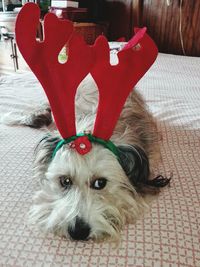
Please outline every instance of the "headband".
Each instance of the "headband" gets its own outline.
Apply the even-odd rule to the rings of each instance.
[[[18,15],[16,22],[16,40],[20,51],[29,66],[41,84],[47,96],[54,116],[57,128],[63,139],[58,145],[53,155],[66,143],[72,143],[77,152],[83,155],[87,153],[92,149],[88,143],[98,143],[109,149],[117,156],[117,149],[113,143],[109,140],[112,134],[125,102],[130,92],[151,66],[156,59],[158,51],[156,46],[152,39],[146,34],[146,28],[139,29],[135,28],[135,34],[132,38],[118,54],[118,65],[110,65],[110,53],[107,39],[103,36],[99,36],[92,47],[87,45],[81,36],[74,32],[72,21],[58,19],[54,14],[48,13],[44,19],[44,40],[40,42],[35,39],[40,17],[40,10],[37,4],[31,3],[27,3],[23,7]],[[75,118],[75,97],[78,86],[81,82],[90,72],[97,85],[99,92],[99,99],[96,118],[94,125],[94,129],[92,134],[82,134],[76,133]],[[68,48],[68,58],[66,63],[62,64],[58,62],[58,57],[60,50],[67,44]]]
[[[90,151],[92,147],[91,143],[97,143],[103,146],[108,149],[118,158],[119,158],[119,153],[118,149],[114,144],[114,143],[109,140],[107,141],[100,138],[98,138],[89,133],[88,134],[84,133],[80,133],[75,136],[70,137],[66,139],[61,139],[63,140],[59,141],[52,155],[52,157],[53,159],[57,152],[63,145],[68,144],[70,143],[70,147],[76,149],[77,152],[82,155],[86,154]]]

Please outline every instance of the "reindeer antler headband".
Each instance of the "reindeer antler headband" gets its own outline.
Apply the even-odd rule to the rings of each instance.
[[[73,142],[76,149],[81,155],[89,152],[91,148],[91,142],[96,142],[102,144],[117,155],[117,150],[113,143],[109,140],[112,134],[123,106],[130,92],[133,88],[154,62],[158,53],[157,48],[152,40],[146,33],[146,28],[135,30],[136,34],[118,54],[119,63],[116,65],[110,65],[110,55],[108,42],[104,36],[98,37],[94,45],[90,46],[86,45],[82,38],[73,31],[73,26],[72,22],[65,20],[59,20],[55,15],[50,13],[45,16],[44,23],[44,41],[40,42],[36,41],[36,32],[39,21],[40,13],[39,7],[35,4],[29,3],[22,8],[17,18],[16,25],[16,38],[19,49],[29,66],[40,82],[49,100],[57,127],[63,139],[58,145],[54,153],[65,143]],[[78,85],[90,72],[98,87],[99,93],[99,101],[93,134],[77,134],[75,123],[75,97]],[[58,63],[58,54],[67,42],[69,50],[67,63],[63,64]],[[139,43],[140,49],[133,49]]]

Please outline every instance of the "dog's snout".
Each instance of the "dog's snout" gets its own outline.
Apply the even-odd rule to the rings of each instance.
[[[69,234],[72,239],[77,240],[87,240],[89,236],[91,229],[89,225],[85,221],[80,218],[76,218],[76,221],[74,226],[73,227],[69,226],[68,231]]]

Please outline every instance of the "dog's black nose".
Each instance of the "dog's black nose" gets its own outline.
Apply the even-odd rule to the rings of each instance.
[[[77,240],[87,240],[89,236],[91,229],[89,225],[90,224],[88,224],[83,220],[79,218],[76,218],[76,221],[74,226],[73,227],[69,226],[68,231],[69,234],[72,239]]]

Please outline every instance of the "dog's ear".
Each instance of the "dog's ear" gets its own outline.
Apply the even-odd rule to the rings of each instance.
[[[119,156],[119,162],[124,170],[132,185],[137,188],[140,184],[142,184],[148,179],[150,171],[149,170],[149,162],[147,157],[143,150],[138,147],[130,145],[121,145],[117,147],[120,153]]]
[[[41,181],[44,179],[44,175],[48,167],[48,166],[52,159],[53,152],[56,147],[58,143],[61,139],[59,136],[53,136],[50,134],[48,134],[42,138],[36,147],[35,152],[34,169],[37,177],[39,177]]]
[[[150,177],[149,161],[147,156],[143,150],[137,146],[127,145],[120,145],[119,147],[118,145],[119,155],[119,162],[121,165],[126,174],[130,181],[130,182],[135,188],[138,192],[143,193],[149,193],[154,194],[158,192],[160,187],[163,187],[169,183],[170,179],[164,177],[160,175],[155,178],[151,180],[149,179]]]

